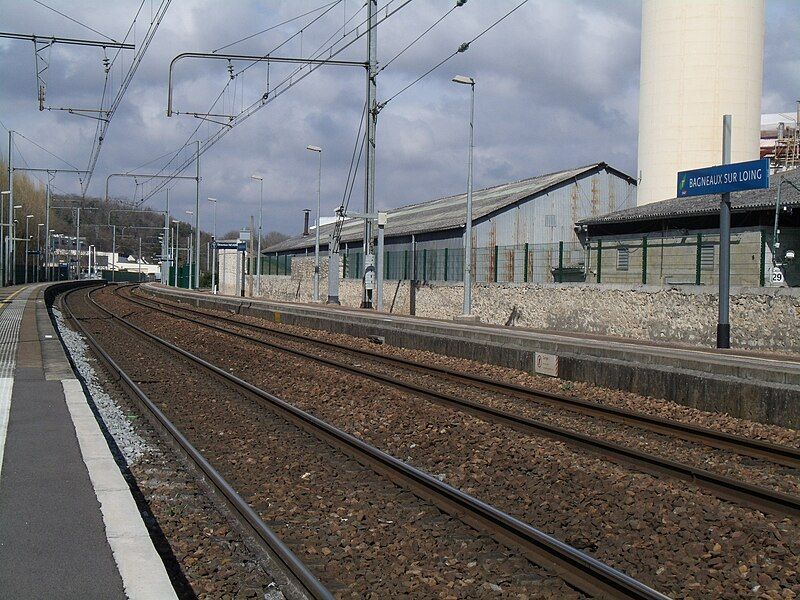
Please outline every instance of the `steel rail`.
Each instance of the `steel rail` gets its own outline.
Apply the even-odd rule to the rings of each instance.
[[[434,365],[429,365],[403,358],[351,347],[334,342],[322,340],[241,321],[191,308],[167,303],[155,298],[146,298],[150,301],[194,314],[239,325],[243,327],[273,335],[305,342],[310,342],[328,348],[355,354],[367,358],[416,370],[423,373],[443,376],[453,381],[493,391],[538,403],[545,403],[579,413],[631,425],[740,454],[767,460],[790,467],[800,469],[800,449],[745,437],[691,424],[554,393]]]
[[[85,291],[87,299],[96,288],[87,291],[86,286],[67,291],[62,298],[61,306],[95,353],[99,356],[129,392],[192,461],[225,499],[240,523],[265,545],[291,575],[291,582],[312,598],[319,600],[332,600],[333,596],[307,567],[264,522],[252,508],[190,442],[156,405],[102,347],[93,335],[89,333],[69,306],[67,300],[74,292]]]
[[[800,516],[800,497],[752,484],[660,456],[647,453],[585,434],[505,411],[408,382],[400,381],[388,375],[380,374],[338,361],[259,339],[243,333],[196,319],[172,313],[172,316],[279,351],[288,353],[377,381],[384,384],[472,414],[486,421],[503,423],[526,433],[544,435],[609,459],[627,464],[652,474],[665,475],[695,484],[721,498],[741,503],[765,512],[784,514],[795,517]],[[119,295],[124,300],[169,314],[167,310],[150,306],[145,303]],[[113,293],[118,294],[121,288],[116,288]]]
[[[114,320],[140,335],[203,367],[214,375],[262,400],[274,411],[316,437],[321,439],[421,497],[436,504],[439,508],[489,535],[503,545],[519,550],[532,562],[553,571],[567,582],[585,593],[598,597],[664,600],[668,597],[616,569],[544,532],[425,473],[310,414],[207,361],[133,324],[100,305],[91,295],[100,288],[94,288],[87,296],[94,306]]]

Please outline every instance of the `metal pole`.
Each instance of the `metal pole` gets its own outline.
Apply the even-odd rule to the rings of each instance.
[[[76,232],[76,280],[80,280],[80,268],[81,264],[80,257],[80,207],[77,207]]]
[[[383,310],[383,291],[384,269],[384,232],[385,226],[379,216],[378,227],[376,263],[376,301],[375,306],[376,310],[381,311]]]
[[[164,233],[161,246],[161,254],[162,258],[161,263],[161,283],[168,283],[169,271],[169,188],[166,191],[166,199],[164,221]]]
[[[112,225],[112,272],[111,277],[112,279],[112,283],[115,282],[116,262],[117,264],[116,255],[116,225]]]
[[[141,282],[141,273],[142,253],[142,248],[141,250],[142,243],[142,239],[140,235],[139,237],[138,266],[138,281]]]
[[[192,276],[193,272],[192,267],[193,249],[192,240],[192,236],[191,231],[187,239],[187,249],[188,267],[188,271],[189,289],[191,289],[192,283]]]
[[[200,249],[200,217],[199,213],[200,199],[200,141],[197,139],[196,176],[196,196],[195,219],[195,245],[196,250],[194,278],[194,287],[195,289],[199,288],[200,256],[199,247]],[[191,280],[189,286],[192,287]]]
[[[24,279],[24,284],[28,285],[28,266],[29,244],[29,224],[30,218],[26,215],[25,224],[25,255],[24,266],[25,270]]]
[[[261,276],[262,272],[261,263],[262,239],[263,233],[263,175],[260,180],[260,197],[259,220],[258,233],[256,274],[257,276],[256,295],[261,296]]]
[[[778,238],[779,216],[780,208],[781,188],[785,177],[781,176],[778,182],[774,222],[772,252],[772,259],[773,267],[778,265],[777,258],[780,244]]]
[[[364,212],[370,216],[374,211],[375,165],[376,119],[377,121],[376,88],[377,31],[376,24],[377,0],[367,0],[368,12],[368,30],[367,37],[368,53],[366,125],[365,129],[367,137],[367,150],[365,158],[365,199]],[[370,263],[369,257],[372,253],[372,220],[365,218],[363,247],[365,262],[365,272]],[[362,298],[362,308],[368,308],[372,306],[372,290],[367,288],[367,280],[365,276]]]
[[[212,287],[212,293],[216,295],[216,270],[217,252],[216,245],[217,241],[216,234],[216,209],[217,199],[208,198],[213,202],[213,214],[212,235],[213,243],[211,248],[212,256],[211,265]]]
[[[721,194],[720,214],[720,248],[719,271],[719,314],[717,328],[717,348],[730,348],[730,328],[729,317],[730,283],[730,224],[731,216],[730,193]],[[731,158],[731,115],[723,115],[723,147],[722,160],[723,164],[730,164]]]
[[[9,222],[8,233],[6,237],[5,270],[5,275],[4,282],[6,285],[10,284],[13,278],[11,272],[13,265],[12,259],[13,251],[13,197],[14,193],[13,176],[14,172],[13,167],[13,131],[9,129],[8,156],[8,180],[9,184],[8,207],[8,216]]]
[[[321,204],[321,184],[322,162],[322,149],[318,153],[319,157],[318,186],[317,217],[315,231],[315,262],[313,288],[313,300],[319,303],[320,273],[320,248]]]
[[[45,268],[48,275],[45,279],[50,280],[49,272],[50,256],[50,212],[51,194],[50,179],[48,175],[48,181],[46,189],[45,227]]]
[[[34,282],[39,283],[40,260],[41,252],[41,229],[40,229],[43,224],[37,224],[37,240],[35,268]]]
[[[463,312],[464,316],[470,316],[471,312],[471,295],[472,275],[471,271],[472,253],[472,205],[473,183],[473,157],[474,135],[474,110],[475,86],[474,81],[471,85],[470,130],[468,168],[466,220],[465,224],[464,257],[464,269],[463,267],[464,285]]]

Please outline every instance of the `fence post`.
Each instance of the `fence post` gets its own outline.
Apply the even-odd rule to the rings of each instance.
[[[409,271],[408,254],[408,250],[404,250],[403,267],[403,279],[408,281],[409,277]]]
[[[427,249],[423,249],[423,281],[427,281]]]
[[[528,281],[529,257],[529,244],[525,242],[524,249],[524,273],[523,280],[526,284]]]
[[[559,241],[558,269],[558,283],[563,283],[563,241]]]
[[[444,248],[444,281],[448,281],[448,248]]]
[[[647,284],[647,261],[648,245],[648,241],[645,235],[642,240],[642,283],[643,285]]]
[[[494,247],[494,282],[497,283],[499,279],[499,248],[496,244]]]
[[[701,283],[701,260],[702,238],[702,234],[697,234],[696,249],[696,271],[695,284],[699,286]]]
[[[764,288],[766,281],[765,265],[766,257],[766,232],[763,228],[760,233],[761,233],[760,269],[759,268],[760,278],[760,286]]]
[[[601,284],[601,278],[602,256],[602,240],[598,239],[597,254],[597,265],[596,282]]]

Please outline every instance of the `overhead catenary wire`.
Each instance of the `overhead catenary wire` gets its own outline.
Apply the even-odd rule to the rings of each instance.
[[[77,166],[71,163],[62,157],[49,150],[23,134],[21,132],[15,131],[15,137],[19,137],[27,141],[36,147],[65,164],[73,169],[78,170]]]
[[[181,152],[195,141],[195,137],[204,123],[201,121],[194,129],[185,142],[174,154],[167,163],[158,170],[156,175],[162,175],[173,162],[179,157]],[[230,86],[232,79],[229,78],[214,101],[206,112],[206,114],[211,113]],[[298,34],[296,33],[288,37],[277,46],[271,49],[265,56],[271,54],[294,38]],[[358,14],[364,8],[362,7],[347,20],[341,28],[337,29],[337,32],[346,28],[351,21],[356,18]],[[175,176],[184,170],[195,159],[188,159],[178,168],[181,170],[173,172]],[[165,187],[169,185],[169,181],[163,181],[163,186],[153,192],[156,193]],[[191,114],[196,117],[200,118],[199,113],[183,113],[186,114]],[[148,195],[142,199],[142,203],[152,196]],[[330,37],[323,43],[323,45],[332,39],[335,35]],[[313,23],[309,22],[304,27],[308,27]],[[241,73],[238,73],[233,76],[236,77]],[[179,114],[176,110],[176,114]]]
[[[465,1],[459,1],[447,11],[438,19],[401,50],[381,67],[378,72],[379,73],[387,68],[408,50],[421,40],[426,35],[438,25],[457,8],[462,7],[465,3]]]
[[[91,181],[108,127],[132,80],[155,34],[169,7],[171,0],[162,0],[156,11],[156,15],[138,47],[135,55],[121,83],[119,88],[106,113],[106,120],[102,121],[97,129],[93,149],[88,162],[86,179],[82,186],[82,194],[85,196]],[[141,5],[137,15],[141,10]]]
[[[379,109],[385,107],[389,102],[393,100],[439,68],[458,54],[464,52],[476,41],[528,2],[529,0],[522,1],[467,42],[462,43],[455,51],[402,88],[387,99],[379,104]]]
[[[322,6],[285,20],[267,28],[215,49],[210,52],[215,53],[263,34],[295,21],[326,8],[340,4],[344,0],[333,0],[335,1],[322,5]]]
[[[284,89],[273,93],[269,98],[259,100],[251,104],[234,119],[230,125],[222,127],[201,144],[200,151],[201,155],[227,135],[235,127],[249,118],[325,64],[325,60],[331,60],[366,35],[371,28],[368,26],[363,32],[357,33],[355,37],[336,50],[331,47],[329,57],[317,64],[309,64],[308,71],[303,73],[296,79],[289,82]],[[386,13],[376,21],[374,28],[379,26],[413,1],[414,0],[403,0],[400,5],[390,11],[387,7],[396,0],[390,0],[386,7]],[[192,157],[182,163],[172,172],[171,176],[177,176],[196,160]],[[141,202],[145,201],[157,193],[169,183],[170,179],[165,179],[154,188]],[[284,82],[288,81],[287,77]]]
[[[34,0],[32,1],[51,11],[103,37],[110,41],[117,43],[117,41],[112,38],[76,19],[44,3],[39,0]]]

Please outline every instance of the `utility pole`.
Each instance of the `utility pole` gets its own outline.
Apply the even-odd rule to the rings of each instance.
[[[368,12],[368,28],[367,39],[368,51],[367,110],[365,116],[366,122],[367,150],[365,158],[365,195],[364,212],[369,215],[374,214],[375,166],[376,125],[378,110],[376,101],[377,89],[376,85],[377,69],[377,31],[376,24],[377,0],[367,0]],[[372,241],[373,222],[369,218],[365,219],[363,247],[365,272],[361,308],[372,308],[372,293],[374,288],[375,276],[374,268],[375,264]]]
[[[194,288],[199,290],[200,254],[199,250],[200,246],[200,223],[199,219],[200,195],[200,141],[197,139],[196,162],[196,195],[195,218],[195,249],[196,255],[195,260],[194,283]],[[191,288],[192,284],[190,279],[189,287]]]
[[[116,251],[116,225],[112,225],[112,272],[111,276],[112,280],[112,283],[115,282],[116,262],[117,264]]]
[[[76,280],[80,280],[80,270],[81,266],[80,255],[80,211],[81,207],[79,206],[77,207],[76,230]]]
[[[730,294],[730,227],[731,215],[730,192],[721,194],[720,215],[719,301],[719,314],[717,328],[717,348],[730,348],[729,298]],[[723,141],[722,162],[723,166],[731,163],[731,115],[723,115]]]
[[[163,283],[168,282],[169,272],[169,210],[169,188],[166,191],[166,201],[164,221],[164,233],[161,246],[161,282]]]
[[[6,236],[5,275],[5,285],[9,285],[13,278],[11,271],[14,264],[12,258],[14,249],[13,246],[13,209],[14,203],[13,199],[14,191],[13,176],[14,172],[13,165],[13,131],[9,129],[8,136],[8,179],[9,185],[8,206],[8,235]]]
[[[45,266],[47,272],[50,262],[50,214],[51,192],[51,175],[48,173],[48,180],[46,190],[45,224]],[[50,279],[49,275],[46,279]]]

